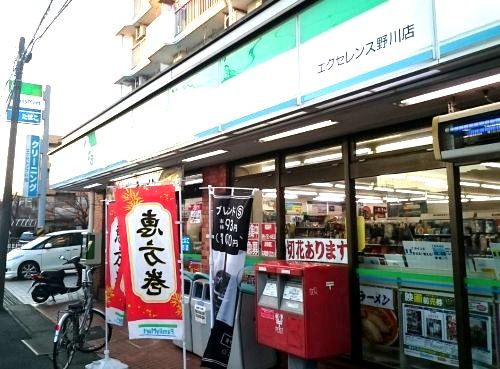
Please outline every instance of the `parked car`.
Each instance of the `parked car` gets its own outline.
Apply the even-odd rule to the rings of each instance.
[[[5,278],[12,278],[17,277],[25,279],[30,279],[32,275],[40,272],[40,270],[59,270],[73,267],[70,265],[63,265],[64,260],[59,259],[62,255],[68,260],[75,256],[80,256],[82,253],[82,249],[86,244],[87,230],[68,230],[49,233],[39,237],[23,245],[19,248],[7,252],[6,273]]]
[[[33,232],[25,231],[20,236],[18,242],[21,244],[25,244],[37,238],[37,237]]]

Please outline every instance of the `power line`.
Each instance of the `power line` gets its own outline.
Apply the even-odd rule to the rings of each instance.
[[[40,21],[31,39],[26,48],[26,50],[29,50],[32,45],[34,44],[35,40],[35,38],[42,24],[49,12],[52,4],[54,0],[50,0],[50,1],[45,12],[40,20]]]

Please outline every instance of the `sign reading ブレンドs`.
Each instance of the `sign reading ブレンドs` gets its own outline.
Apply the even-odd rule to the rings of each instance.
[[[42,106],[43,102],[42,85],[28,83],[22,82],[18,117],[18,123],[34,124],[38,124],[41,122],[42,114]],[[12,100],[7,110],[7,120],[12,120],[12,113],[13,105],[12,107]],[[13,87],[13,81],[9,81],[9,91],[11,91]]]

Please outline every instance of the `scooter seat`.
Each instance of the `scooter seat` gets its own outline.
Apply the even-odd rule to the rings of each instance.
[[[60,280],[64,279],[64,278],[66,274],[64,270],[59,270],[57,271],[44,271],[40,274],[43,276],[49,279],[56,279]]]

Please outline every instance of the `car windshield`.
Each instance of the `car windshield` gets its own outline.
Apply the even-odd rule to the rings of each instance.
[[[45,241],[50,237],[48,236],[41,236],[27,243],[21,247],[21,249],[26,250],[35,248],[36,246]]]

